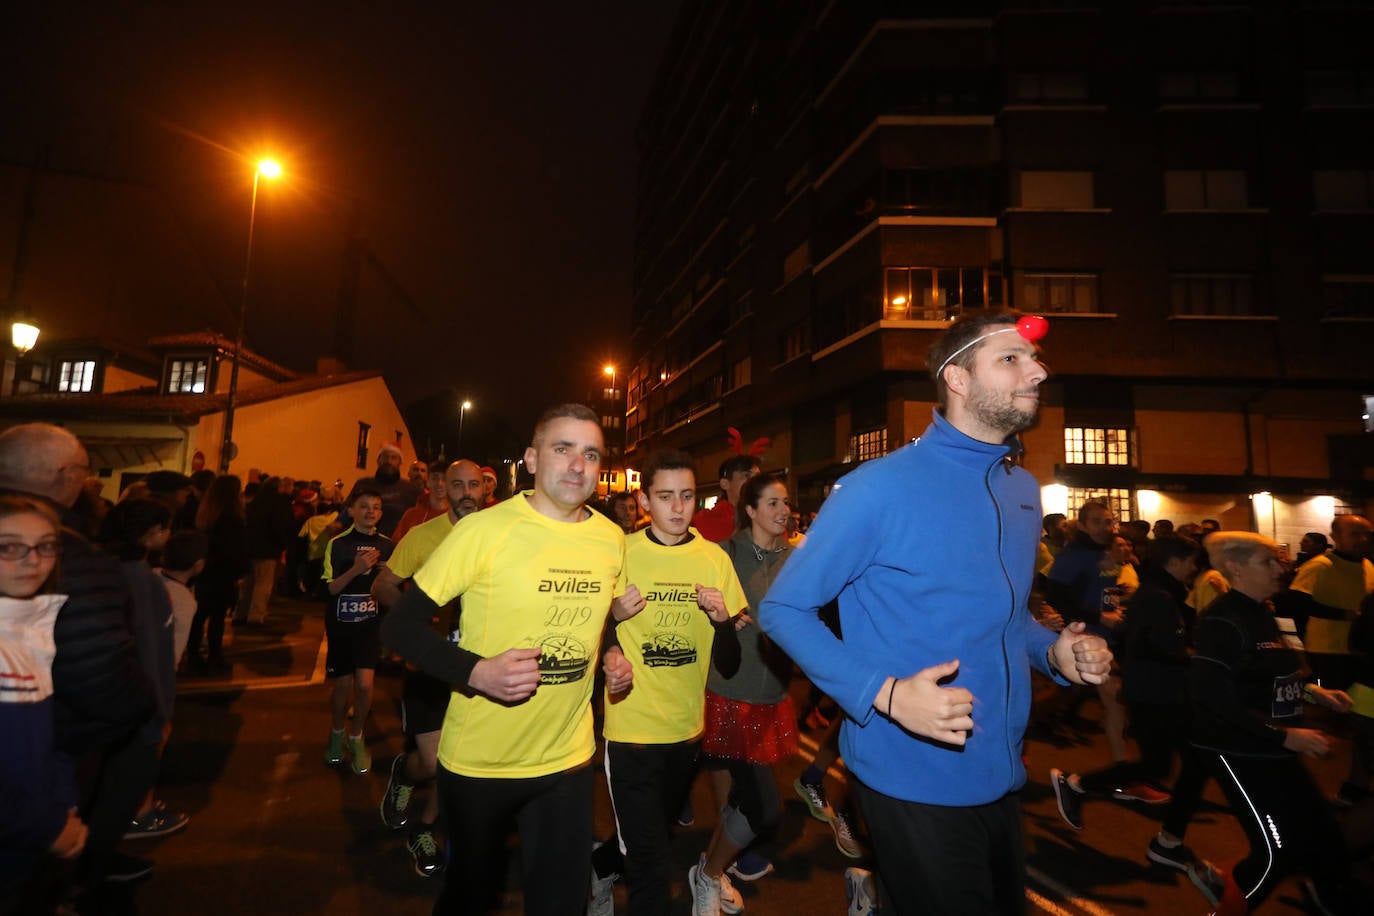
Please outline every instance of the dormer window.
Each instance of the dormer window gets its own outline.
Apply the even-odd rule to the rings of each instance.
[[[59,364],[59,370],[57,376],[57,391],[67,393],[90,393],[93,389],[96,364],[94,360],[62,360]]]
[[[207,358],[179,358],[168,360],[167,393],[171,394],[180,393],[201,394],[206,392],[209,363]]]

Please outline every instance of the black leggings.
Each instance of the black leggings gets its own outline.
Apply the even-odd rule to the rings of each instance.
[[[1282,878],[1295,871],[1312,876],[1323,902],[1341,912],[1346,912],[1350,859],[1339,828],[1323,795],[1298,757],[1247,757],[1203,751],[1202,755],[1213,768],[1213,773],[1250,842],[1250,853],[1234,867],[1232,874],[1253,912]]]
[[[186,651],[187,658],[199,658],[202,635],[208,623],[208,643],[207,650],[209,660],[219,662],[222,658],[222,647],[226,616],[237,599],[236,591],[231,586],[229,590],[211,589],[197,591],[197,608],[191,623]]]
[[[477,778],[458,775],[440,766],[437,780],[442,816],[449,827],[450,861],[444,876],[444,887],[433,909],[435,916],[482,914],[498,908],[505,870],[503,854],[508,833],[513,824],[520,835],[524,912],[530,916],[584,916],[590,887],[594,776],[589,764],[547,776],[517,779]]]

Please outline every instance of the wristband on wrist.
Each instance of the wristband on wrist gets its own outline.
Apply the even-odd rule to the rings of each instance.
[[[892,717],[892,703],[897,681],[894,675],[889,689],[886,715],[890,720]]]

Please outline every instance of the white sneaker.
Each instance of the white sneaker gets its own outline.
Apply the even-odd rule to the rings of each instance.
[[[721,916],[721,899],[719,882],[710,879],[699,871],[699,866],[692,866],[689,870],[689,886],[692,892],[693,908],[693,916]]]
[[[848,916],[873,916],[878,913],[876,895],[871,871],[856,867],[849,867],[844,872],[847,900],[849,905]]]
[[[617,872],[605,877],[598,877],[594,866],[591,871],[591,884],[589,901],[585,916],[614,916],[614,904],[613,891],[615,882],[621,877]],[[592,848],[593,853],[602,846],[604,842],[594,842]]]
[[[693,866],[689,871],[689,886],[692,890],[694,903],[694,916],[736,916],[744,911],[744,900],[725,873],[714,881],[705,874],[705,858],[704,853],[700,858],[697,866]]]

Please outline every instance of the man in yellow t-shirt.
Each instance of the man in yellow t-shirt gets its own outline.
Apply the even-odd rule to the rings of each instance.
[[[1311,669],[1325,688],[1348,690],[1355,678],[1356,665],[1348,644],[1350,629],[1364,596],[1374,590],[1374,566],[1368,558],[1372,526],[1370,521],[1359,515],[1338,516],[1332,523],[1332,549],[1307,561],[1298,569],[1290,588],[1307,623],[1304,641]]]
[[[393,829],[410,826],[407,847],[413,857],[415,870],[421,877],[431,877],[439,871],[443,860],[434,829],[440,811],[437,791],[426,792],[416,823],[412,824],[409,809],[415,790],[432,785],[437,774],[437,756],[441,730],[451,691],[450,685],[426,673],[408,668],[404,674],[402,698],[402,729],[415,749],[394,758],[380,810],[383,823]],[[372,585],[371,593],[383,608],[391,608],[401,599],[403,585],[410,580],[459,520],[480,509],[483,485],[480,467],[471,460],[458,460],[439,470],[438,478],[430,481],[446,505],[445,514],[408,528]],[[438,615],[439,632],[453,642],[457,642],[457,602]]]
[[[523,463],[535,475],[534,488],[453,525],[383,623],[384,639],[410,662],[453,687],[439,742],[439,799],[450,833],[450,861],[435,913],[484,913],[498,905],[505,840],[512,823],[520,830],[525,913],[580,915],[586,907],[590,868],[583,850],[591,847],[594,739],[591,706],[595,662],[612,599],[624,593],[625,537],[612,521],[584,506],[596,486],[605,446],[597,414],[581,404],[551,408],[539,419]],[[462,596],[462,636],[455,647],[429,624],[440,607]],[[621,669],[607,678],[618,687],[633,675]]]
[[[611,916],[613,876],[623,872],[629,884],[630,912],[637,914],[668,914],[671,898],[669,871],[672,822],[690,788],[704,727],[705,687],[713,653],[723,674],[738,668],[740,648],[732,620],[748,604],[732,563],[725,551],[690,528],[695,504],[695,482],[692,456],[675,449],[652,454],[642,471],[638,503],[649,514],[650,524],[627,539],[625,595],[617,601],[615,644],[608,651],[607,671],[619,667],[618,655],[628,660],[636,676],[626,692],[607,691],[604,726],[606,775],[616,819],[617,837],[599,846],[593,856],[592,900],[587,916]]]

